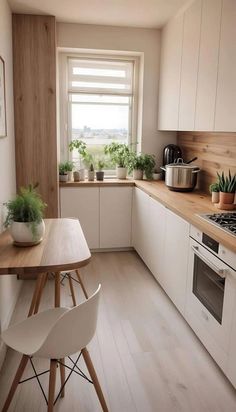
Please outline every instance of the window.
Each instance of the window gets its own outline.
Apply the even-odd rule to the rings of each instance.
[[[65,95],[67,100],[67,143],[64,142],[64,149],[72,139],[81,139],[86,143],[89,150],[97,159],[103,156],[103,151],[105,145],[115,141],[132,145],[136,143],[134,138],[136,125],[134,119],[135,105],[135,92],[134,81],[135,59],[122,58],[91,57],[85,56],[75,57],[66,56],[67,76]],[[72,156],[72,160],[78,162],[78,155],[77,151],[73,151]],[[106,169],[111,169],[112,166],[108,164]]]

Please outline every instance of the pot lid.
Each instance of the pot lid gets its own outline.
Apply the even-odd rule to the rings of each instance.
[[[193,164],[189,164],[184,162],[182,158],[179,158],[175,160],[174,163],[167,164],[165,167],[172,168],[181,167],[181,168],[183,167],[189,169],[199,169],[199,167]]]

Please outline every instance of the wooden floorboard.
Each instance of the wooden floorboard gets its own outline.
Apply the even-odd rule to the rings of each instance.
[[[81,270],[82,278],[90,295],[100,282],[102,285],[102,297],[100,302],[97,332],[89,347],[90,353],[108,404],[110,412],[236,412],[236,392],[227,380],[143,263],[135,252],[94,253],[91,263]],[[55,412],[100,412],[101,409],[92,385],[75,375],[71,379],[66,387],[65,398],[59,400],[55,407]],[[39,412],[46,411],[46,405],[35,380],[20,385],[10,407],[9,412]],[[0,374],[0,410],[2,406],[19,361],[19,354],[9,349]],[[13,316],[12,324],[26,317],[35,281],[25,281]],[[40,311],[53,305],[53,281],[49,281],[45,288]],[[62,287],[62,305],[72,306],[69,293],[68,279]],[[48,361],[35,359],[35,364],[40,372],[48,367]],[[76,283],[76,296],[79,301],[84,300],[83,294]],[[45,375],[40,379],[47,393],[48,376]],[[23,377],[32,375],[29,364]],[[59,369],[56,379],[59,385]],[[86,370],[83,362],[81,362],[82,368]]]

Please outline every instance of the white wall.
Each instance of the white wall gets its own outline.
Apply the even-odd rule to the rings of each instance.
[[[10,199],[15,193],[16,184],[15,183],[15,159],[14,136],[14,124],[13,101],[13,79],[12,46],[12,22],[11,12],[7,0],[0,0],[0,56],[5,60],[6,92],[7,120],[7,137],[3,138],[0,138],[0,192],[0,232],[2,228],[3,215],[2,210],[2,203]],[[0,276],[0,330],[5,329],[8,325],[17,299],[21,284],[21,282],[16,280],[16,276],[4,276]],[[0,340],[0,367],[4,354],[5,350]]]
[[[159,65],[160,49],[160,31],[155,29],[123,28],[125,27],[103,26],[78,24],[62,23],[57,23],[57,46],[63,48],[69,48],[101,50],[139,52],[144,54],[143,103],[142,132],[142,143],[141,148],[143,152],[156,154],[157,158],[157,162],[160,163],[162,158],[162,149],[167,143],[176,143],[176,134],[173,132],[158,132],[157,128],[158,98]]]

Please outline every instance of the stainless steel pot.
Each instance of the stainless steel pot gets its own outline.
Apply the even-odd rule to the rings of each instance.
[[[191,165],[187,163],[184,163],[182,158],[178,158],[174,163],[166,165],[165,167],[160,168],[165,171],[165,183],[168,188],[173,191],[177,191],[186,192],[191,191],[195,188],[197,181],[197,175],[200,170],[200,168],[195,165]]]

